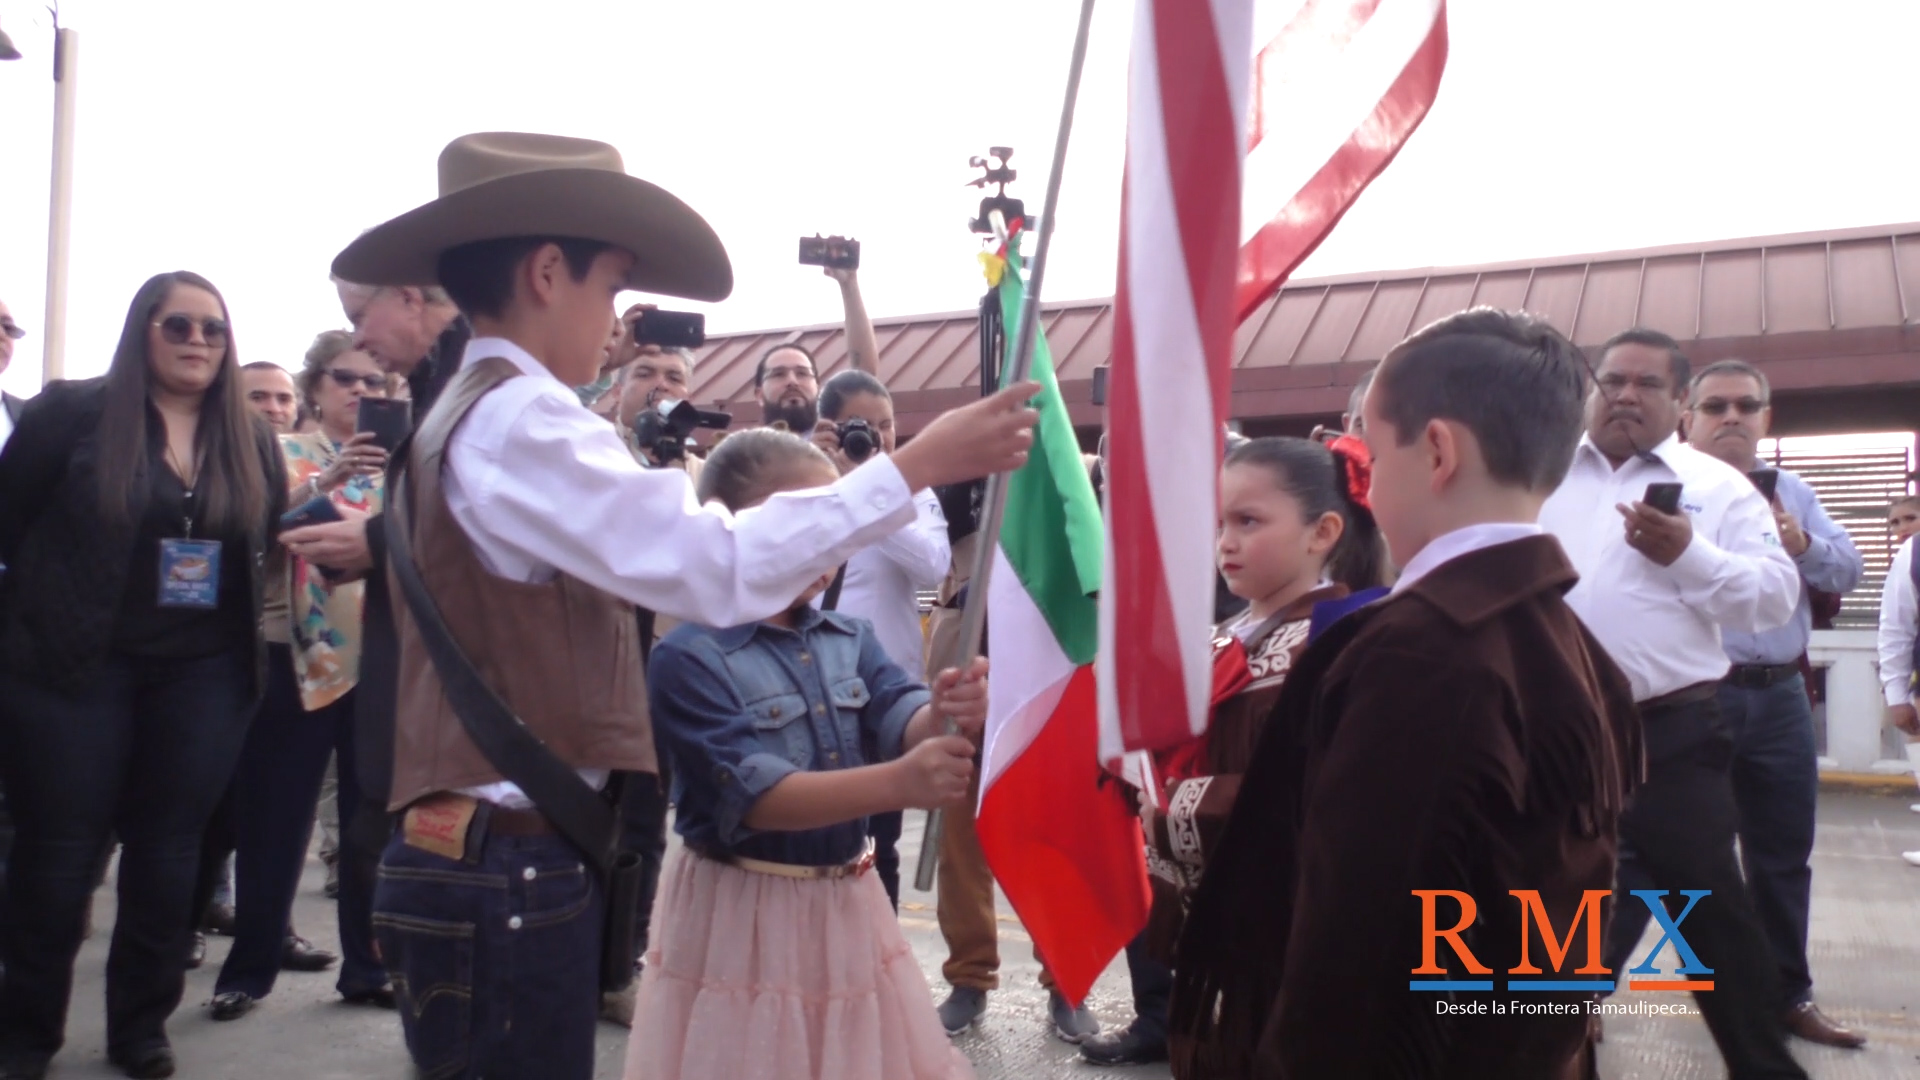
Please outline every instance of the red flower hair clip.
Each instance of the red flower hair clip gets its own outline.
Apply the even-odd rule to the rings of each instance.
[[[1365,443],[1351,434],[1344,434],[1333,440],[1329,447],[1342,469],[1347,495],[1353,504],[1371,513],[1369,494],[1371,482],[1371,455]]]

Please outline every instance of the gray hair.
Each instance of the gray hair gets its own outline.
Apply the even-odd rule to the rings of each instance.
[[[1690,401],[1697,400],[1699,388],[1703,381],[1712,376],[1738,376],[1752,378],[1760,388],[1760,396],[1763,402],[1769,402],[1771,395],[1769,382],[1763,373],[1750,363],[1736,359],[1727,359],[1711,363],[1701,370],[1692,380],[1690,390]]]
[[[415,286],[376,286],[348,281],[337,276],[331,276],[331,280],[338,286],[356,290],[366,294],[369,299],[380,292],[392,288],[412,287],[421,292],[426,303],[453,306],[453,302],[445,289],[437,285]]]

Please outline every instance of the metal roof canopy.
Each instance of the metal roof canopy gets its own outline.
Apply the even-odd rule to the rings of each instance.
[[[1292,427],[1340,413],[1357,378],[1408,333],[1440,317],[1480,304],[1536,312],[1588,347],[1629,326],[1647,326],[1672,334],[1700,364],[1734,356],[1753,362],[1768,375],[1781,401],[1775,428],[1782,433],[1911,427],[1920,404],[1920,222],[1461,267],[1423,269],[1295,280],[1246,320],[1235,334],[1233,416]],[[876,320],[881,378],[892,390],[903,431],[911,433],[933,416],[978,394],[977,311]],[[816,355],[823,378],[846,367],[846,338],[840,324],[715,336],[704,348],[694,373],[695,400],[724,403],[747,423],[758,417],[751,384],[756,361],[770,346],[798,341]],[[1112,299],[1043,304],[1044,327],[1075,423],[1098,424],[1098,411],[1089,402],[1092,371],[1110,357]]]

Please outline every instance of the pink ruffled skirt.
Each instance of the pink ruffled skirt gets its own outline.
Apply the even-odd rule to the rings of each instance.
[[[839,879],[798,879],[746,871],[680,849],[671,854],[656,899],[647,964],[640,984],[625,1071],[626,1080],[968,1080],[974,1071],[946,1035],[934,1009],[929,987],[898,925],[880,882],[873,873]]]

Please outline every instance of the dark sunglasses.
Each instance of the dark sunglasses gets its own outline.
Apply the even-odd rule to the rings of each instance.
[[[170,344],[179,345],[186,344],[191,340],[197,320],[182,314],[171,314],[154,323],[160,328],[164,340]],[[198,321],[204,342],[209,345],[223,344],[227,339],[229,327],[225,320],[217,318],[207,318]]]
[[[26,335],[26,330],[8,318],[0,321],[0,333],[13,340],[22,340]]]
[[[357,383],[363,383],[369,391],[383,391],[388,387],[390,380],[386,374],[359,374],[341,369],[329,369],[326,373],[336,385],[346,388],[351,388]]]
[[[1709,399],[1700,403],[1697,407],[1699,411],[1709,416],[1718,417],[1723,416],[1731,409],[1737,410],[1741,416],[1754,416],[1767,407],[1767,402],[1754,398],[1742,398],[1734,401],[1728,401],[1720,399]]]

